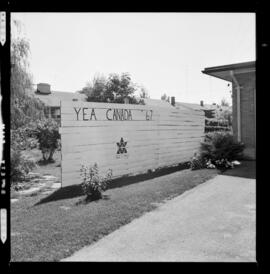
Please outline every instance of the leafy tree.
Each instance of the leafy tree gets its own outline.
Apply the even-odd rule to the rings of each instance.
[[[28,62],[28,58],[30,50],[29,42],[23,37],[17,36],[19,37],[14,36],[11,40],[11,79],[10,84],[11,98],[11,129],[16,129],[23,126],[27,125],[29,122],[39,120],[44,118],[44,110],[45,106],[39,99],[34,98],[33,89],[33,84],[32,77],[29,71]],[[19,29],[20,23],[14,20],[13,23],[13,29]]]
[[[161,100],[165,101],[170,102],[170,97],[165,94],[167,93],[165,93],[161,96]]]
[[[224,97],[221,101],[221,106],[227,106],[228,108],[229,104],[229,103]]]
[[[224,110],[223,109],[219,115],[219,117],[220,119],[228,121],[228,125],[231,126],[232,124],[232,110],[228,109]]]
[[[112,75],[111,73],[107,79],[103,76],[95,76],[93,80],[87,83],[87,86],[82,89],[81,93],[85,93],[87,97],[87,101],[92,102],[107,102],[120,103],[124,103],[125,98],[128,98],[131,104],[136,104],[141,103],[135,98],[134,93],[136,89],[135,84],[131,80],[129,73],[123,73],[120,75],[113,73]]]
[[[146,98],[150,98],[150,97],[146,88],[142,86],[140,89],[140,98],[145,99]]]
[[[130,75],[127,73],[122,73],[122,75],[115,74],[111,74],[108,79],[107,88],[108,92],[113,94],[114,96],[114,100],[112,100],[116,103],[124,103],[124,99],[127,98],[129,99],[130,103],[137,103],[137,101],[133,95],[136,89],[134,83],[132,83]]]
[[[101,102],[105,102],[113,100],[113,94],[109,92],[108,93],[107,84],[107,79],[103,76],[96,75],[91,82],[88,82],[86,86],[82,89],[81,93],[83,93],[87,95],[87,101]]]
[[[31,169],[35,168],[35,163],[31,160],[23,156],[22,151],[31,146],[33,139],[29,138],[29,130],[31,131],[32,127],[32,123],[44,118],[44,104],[38,99],[34,98],[33,91],[33,84],[32,77],[29,71],[28,64],[28,58],[30,50],[29,42],[25,38],[20,36],[20,29],[21,25],[19,21],[14,20],[12,21],[11,50],[11,68],[10,91],[11,127],[11,135],[10,176],[12,184],[18,181],[24,180]]]
[[[165,92],[161,97],[161,100],[166,101],[167,100],[167,96]]]

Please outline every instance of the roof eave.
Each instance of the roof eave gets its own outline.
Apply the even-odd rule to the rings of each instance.
[[[221,79],[227,81],[232,82],[232,80],[230,72],[232,71],[236,74],[238,74],[254,72],[256,71],[255,65],[255,61],[251,61],[251,62],[240,63],[227,65],[212,67],[205,68],[202,72],[202,73]]]

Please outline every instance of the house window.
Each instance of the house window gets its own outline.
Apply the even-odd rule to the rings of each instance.
[[[50,107],[45,107],[44,112],[46,118],[50,118]]]
[[[60,118],[60,108],[58,107],[52,107],[51,110],[51,117],[55,119]]]

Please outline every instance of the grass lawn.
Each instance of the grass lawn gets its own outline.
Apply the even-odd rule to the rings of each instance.
[[[32,197],[23,197],[11,205],[11,261],[57,261],[71,255],[81,248],[94,242],[117,229],[121,226],[130,222],[135,218],[139,217],[145,213],[154,209],[161,203],[168,199],[175,197],[215,176],[219,172],[207,169],[192,171],[186,169],[166,175],[146,180],[139,179],[125,178],[104,192],[105,199],[84,204],[78,202],[84,198],[78,185],[56,190],[55,192],[48,196],[41,193]]]

